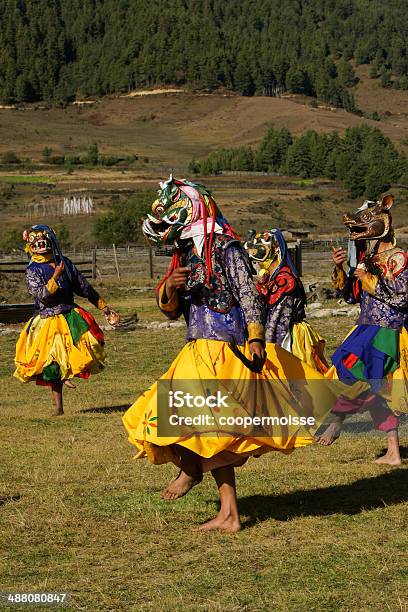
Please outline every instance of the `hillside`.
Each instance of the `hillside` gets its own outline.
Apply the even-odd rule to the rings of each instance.
[[[4,0],[0,22],[0,101],[11,102],[47,100],[56,103],[70,101],[81,95],[102,95],[166,84],[184,85],[201,90],[214,90],[222,86],[246,96],[271,95],[284,91],[307,94],[334,105],[353,111],[357,109],[351,87],[357,82],[350,60],[359,65],[370,65],[370,74],[380,77],[381,86],[408,89],[408,60],[406,30],[406,3],[402,0],[291,0],[209,0],[201,3],[190,0],[161,0],[157,2],[142,0],[52,0],[33,2],[22,0]]]
[[[34,105],[14,109],[0,108],[0,127],[1,133],[0,154],[11,149],[20,156],[39,161],[44,147],[48,146],[57,154],[83,153],[91,142],[97,142],[102,154],[132,153],[149,158],[149,163],[139,167],[145,172],[152,168],[160,173],[173,168],[184,173],[190,158],[203,156],[217,148],[260,143],[269,124],[279,127],[286,127],[297,136],[310,128],[320,132],[337,131],[341,133],[348,127],[364,123],[379,128],[402,150],[407,149],[405,141],[408,135],[408,114],[405,110],[408,92],[393,92],[388,96],[383,96],[376,81],[366,81],[360,87],[362,105],[367,99],[367,111],[371,111],[374,95],[378,102],[382,121],[373,121],[326,105],[316,108],[310,107],[310,99],[301,95],[281,98],[259,97],[242,97],[230,94],[168,93],[142,96],[108,97],[92,100],[87,104],[56,108]]]

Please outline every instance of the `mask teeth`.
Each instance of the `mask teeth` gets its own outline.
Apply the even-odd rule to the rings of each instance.
[[[149,220],[150,221],[155,224],[160,224],[161,222],[161,221],[149,214],[147,214],[147,216]]]

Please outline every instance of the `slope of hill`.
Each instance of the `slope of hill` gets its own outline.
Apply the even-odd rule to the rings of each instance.
[[[357,64],[370,64],[384,87],[393,84],[408,89],[408,60],[406,30],[406,4],[404,0],[296,0],[212,0],[204,3],[191,0],[163,0],[156,2],[141,0],[49,0],[45,2],[27,2],[19,0],[4,0],[0,22],[0,100],[33,101],[43,99],[57,101],[74,99],[78,93],[100,95],[160,84],[185,84],[202,89],[215,89],[221,85],[245,95],[273,94],[282,90],[308,94],[350,110],[355,109],[353,96],[346,88],[355,81],[349,60],[353,58]]]
[[[202,157],[217,148],[260,143],[268,126],[287,127],[295,136],[311,128],[321,132],[337,131],[341,133],[348,127],[365,123],[380,128],[398,147],[405,150],[408,133],[408,113],[403,112],[403,102],[408,99],[408,93],[399,91],[396,97],[382,98],[378,90],[373,90],[377,98],[381,98],[383,114],[381,122],[362,118],[341,109],[325,106],[314,108],[310,106],[310,99],[303,96],[283,98],[257,97],[240,97],[235,95],[178,93],[149,96],[102,98],[84,106],[72,105],[66,108],[40,108],[29,104],[23,109],[0,109],[0,128],[1,132],[0,153],[12,150],[22,157],[28,157],[36,161],[41,160],[41,152],[46,145],[56,154],[84,153],[91,142],[97,142],[102,153],[130,153],[149,158],[150,168],[184,170],[192,157]],[[362,101],[372,104],[370,96],[362,94]],[[365,87],[377,85],[370,82]],[[392,114],[385,115],[385,110]]]

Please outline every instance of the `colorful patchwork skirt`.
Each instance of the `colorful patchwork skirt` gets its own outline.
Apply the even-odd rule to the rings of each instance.
[[[91,314],[82,308],[76,307],[69,312],[45,318],[35,315],[24,327],[17,342],[15,359],[16,369],[13,375],[22,382],[28,382],[34,380],[39,384],[50,385],[55,382],[72,378],[76,376],[86,378],[103,370],[105,357],[104,342],[104,335]]]
[[[408,412],[408,331],[405,327],[400,330],[371,325],[358,325],[353,328],[332,357],[333,367],[325,374],[329,378],[337,378],[346,383],[351,385],[358,381],[365,381],[371,392],[382,396],[387,401],[394,412]]]
[[[313,443],[314,433],[334,405],[337,395],[330,388],[321,374],[277,345],[268,345],[268,356],[262,373],[258,374],[252,371],[232,351],[225,341],[198,339],[187,343],[177,356],[166,373],[136,400],[124,415],[123,422],[129,436],[129,440],[138,450],[137,458],[147,457],[152,464],[171,462],[180,465],[179,445],[202,457],[204,471],[223,465],[242,463],[247,456],[259,456],[270,451],[280,451],[286,453]],[[213,380],[220,384],[227,395],[230,391],[236,400],[233,409],[215,408],[203,408],[200,412],[208,416],[209,423],[215,414],[217,423],[221,414],[235,415],[252,414],[257,410],[255,396],[259,393],[262,414],[272,417],[285,417],[300,415],[314,416],[315,426],[291,428],[286,426],[284,418],[266,432],[256,434],[253,430],[246,434],[209,428],[207,433],[192,426],[174,435],[163,435],[160,431],[160,420],[168,417],[158,409],[161,385],[165,383],[174,389],[187,379],[192,382],[192,388],[208,390]],[[249,346],[241,347],[244,356],[250,358]],[[197,409],[191,408],[191,415],[197,415]]]

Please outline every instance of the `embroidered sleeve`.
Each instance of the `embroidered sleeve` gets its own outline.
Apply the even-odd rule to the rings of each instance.
[[[87,282],[87,281],[80,272],[70,260],[68,260],[72,274],[73,279],[73,289],[75,294],[79,296],[88,299],[96,308],[102,309],[106,306],[106,302],[101,298],[99,294],[90,283]]]
[[[294,298],[291,294],[283,297],[283,299],[276,308],[277,308],[277,316],[275,332],[278,343],[282,343],[290,327],[294,302]]]
[[[392,307],[400,309],[408,309],[408,268],[407,268],[393,279],[381,277],[374,288],[373,296],[380,301]]]
[[[158,292],[157,297],[157,301],[159,308],[166,317],[173,320],[177,319],[181,315],[182,311],[180,304],[180,299],[177,290],[173,291],[168,297],[166,289],[166,283],[163,283]]]
[[[232,244],[226,249],[226,270],[229,283],[234,296],[241,307],[247,324],[249,339],[264,339],[263,312],[262,302],[253,280],[252,276],[250,263],[245,253],[239,246]]]
[[[336,266],[333,271],[331,279],[332,279],[332,284],[334,288],[340,291],[345,301],[350,304],[355,304],[360,302],[361,298],[361,289],[362,289],[360,281],[354,277],[348,277],[346,273],[342,268],[340,269]]]
[[[51,278],[45,285],[41,274],[35,268],[28,267],[25,277],[26,285],[28,291],[31,296],[39,302],[43,304],[48,304],[51,300],[54,293],[58,290],[58,286],[54,279]]]

